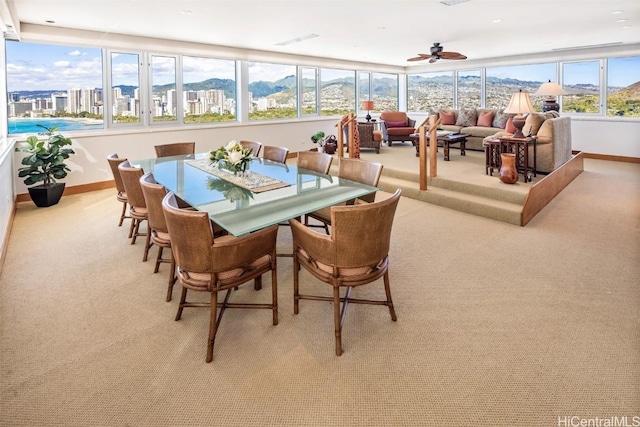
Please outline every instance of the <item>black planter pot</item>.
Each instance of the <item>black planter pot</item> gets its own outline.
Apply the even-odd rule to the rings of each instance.
[[[30,196],[35,205],[39,207],[48,207],[57,204],[61,198],[65,187],[65,183],[54,183],[47,185],[39,185],[28,188]]]

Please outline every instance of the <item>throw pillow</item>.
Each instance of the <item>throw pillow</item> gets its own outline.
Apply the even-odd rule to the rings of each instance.
[[[477,126],[488,127],[492,127],[493,123],[494,113],[490,111],[486,111],[484,112],[480,112],[477,122]]]
[[[455,117],[455,113],[452,111],[441,111],[439,112],[439,116],[442,125],[455,125],[456,122]]]
[[[493,122],[493,127],[504,129],[505,129],[508,118],[513,116],[507,113],[506,112],[505,114],[503,109],[501,109],[496,112]]]
[[[540,127],[545,120],[545,115],[542,113],[530,113],[526,118],[525,124],[523,127],[523,134],[526,136],[532,135],[536,135]]]
[[[463,109],[459,111],[457,120],[455,124],[457,126],[464,126],[462,127],[471,126],[476,126],[477,122],[477,113],[475,109]]]
[[[386,126],[391,128],[392,127],[405,127],[406,125],[406,123],[402,121],[400,122],[391,122],[387,121],[386,124]]]
[[[515,126],[513,124],[513,116],[512,116],[507,119],[505,127],[505,131],[511,134],[514,134],[517,130]]]

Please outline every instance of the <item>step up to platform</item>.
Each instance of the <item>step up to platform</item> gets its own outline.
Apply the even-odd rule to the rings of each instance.
[[[519,203],[515,203],[481,195],[474,194],[469,192],[459,191],[433,186],[428,187],[428,191],[421,191],[417,182],[382,175],[379,184],[380,189],[386,192],[393,193],[397,188],[401,188],[403,196],[444,207],[516,225],[521,225],[521,216],[523,205]]]

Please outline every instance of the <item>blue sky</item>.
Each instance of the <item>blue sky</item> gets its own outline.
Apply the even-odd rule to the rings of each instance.
[[[102,87],[101,73],[102,67],[101,50],[96,48],[83,48],[79,47],[16,42],[8,41],[6,45],[7,67],[7,88],[9,92],[21,90],[66,90],[72,88]],[[213,77],[235,79],[235,70],[234,61],[191,57],[184,57],[185,83],[202,81]],[[531,81],[558,81],[555,63],[487,68],[487,76],[508,77]],[[608,73],[610,86],[624,87],[640,81],[640,56],[628,58],[610,58]],[[563,65],[564,84],[585,83],[598,84],[599,60],[574,63],[568,62]],[[273,81],[295,73],[295,66],[287,65],[256,63],[249,63],[249,75],[251,81],[260,80]],[[137,55],[118,55],[118,65],[113,67],[113,75],[118,76],[116,84],[137,85]],[[330,80],[339,76],[354,76],[353,71],[323,69],[323,80]],[[167,82],[175,81],[174,71],[168,71]],[[161,74],[154,74],[154,78],[158,78]],[[154,84],[163,84],[158,81]]]

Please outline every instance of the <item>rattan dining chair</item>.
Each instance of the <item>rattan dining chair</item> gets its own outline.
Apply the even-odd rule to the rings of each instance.
[[[399,188],[391,197],[377,202],[331,207],[331,234],[327,236],[314,231],[295,220],[290,220],[293,238],[294,258],[293,272],[294,280],[294,314],[299,314],[299,300],[333,301],[336,356],[342,355],[342,328],[348,303],[382,305],[387,306],[393,321],[397,319],[391,296],[388,270],[391,233],[394,216],[401,193]],[[333,296],[300,294],[300,269],[301,265],[317,279],[332,286]],[[383,277],[386,298],[381,300],[351,298],[353,288],[374,282]],[[340,293],[341,288],[347,288],[343,297]]]
[[[329,154],[311,151],[302,151],[297,154],[297,167],[305,169],[324,174],[328,174],[332,163],[333,157]]]
[[[280,163],[286,163],[287,157],[289,152],[288,148],[277,146],[264,145],[263,150],[263,158],[269,160]]]
[[[166,222],[162,206],[162,202],[167,193],[166,188],[162,185],[157,183],[152,173],[147,171],[140,179],[140,183],[145,200],[148,213],[148,227],[150,234],[150,243],[158,247],[158,251],[154,269],[154,273],[158,272],[161,263],[169,263],[170,267],[166,301],[171,301],[173,287],[176,281],[175,274],[175,262],[171,250],[171,241]],[[170,255],[168,258],[163,258],[163,253],[164,249],[169,249]]]
[[[381,163],[352,158],[340,158],[338,177],[377,187],[379,182],[383,167]],[[306,226],[324,228],[326,233],[329,234],[329,227],[331,224],[331,219],[330,208],[326,208],[306,214],[304,222]],[[355,200],[343,203],[346,205],[365,202],[370,203],[375,201],[376,191]],[[321,224],[309,223],[309,218],[313,218]]]
[[[195,153],[195,142],[179,142],[173,143],[159,145],[155,145],[154,147],[157,157],[162,157],[193,154]]]
[[[212,361],[215,338],[223,313],[228,308],[271,309],[273,326],[278,324],[277,290],[276,241],[279,226],[275,225],[238,237],[228,235],[215,239],[208,213],[199,211],[179,209],[174,193],[169,192],[163,200],[163,206],[177,268],[177,277],[182,286],[182,293],[175,321],[180,320],[184,307],[210,307],[210,321],[206,359],[207,363]],[[261,288],[262,275],[271,270],[271,280],[272,294],[270,303],[235,303],[229,302],[231,291],[241,285],[253,280],[256,288]],[[210,303],[190,302],[186,300],[188,290],[210,292]],[[218,292],[228,290],[223,299],[219,303]]]
[[[108,154],[107,159],[109,164],[113,175],[116,187],[117,194],[116,195],[117,200],[123,204],[118,226],[122,226],[124,220],[132,218],[127,214],[128,197],[126,193],[120,173],[118,169],[119,164],[127,160],[126,158],[119,158],[117,153],[113,153],[109,155]],[[131,233],[128,237],[131,238]]]
[[[242,140],[238,143],[244,148],[251,148],[253,157],[258,157],[260,153],[261,149],[263,145],[262,143],[255,141],[250,141]]]
[[[130,232],[131,238],[131,244],[135,244],[137,236],[146,236],[144,252],[143,257],[143,261],[147,261],[150,244],[150,235],[147,222],[147,232],[143,233],[139,231],[141,223],[148,220],[148,211],[140,183],[140,179],[143,175],[143,169],[132,166],[127,160],[119,164],[118,168],[123,181],[124,187],[128,198],[128,202],[130,207],[129,211],[132,221]]]

